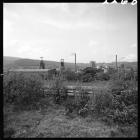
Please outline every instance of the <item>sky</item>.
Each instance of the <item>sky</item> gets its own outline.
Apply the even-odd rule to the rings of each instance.
[[[60,59],[64,59],[65,62],[74,62],[74,53],[76,53],[78,63],[89,63],[90,61],[103,62],[114,62],[116,53],[118,57],[118,61],[137,61],[137,5],[131,5],[130,3],[123,5],[119,3],[117,4],[90,3],[89,3],[3,3],[4,10],[3,23],[3,38],[4,42],[3,47],[3,56],[9,56],[34,59],[40,59],[41,55],[45,60],[60,61]]]

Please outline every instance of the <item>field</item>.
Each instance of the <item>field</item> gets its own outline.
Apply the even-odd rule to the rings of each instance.
[[[137,132],[137,81],[133,80],[121,81],[123,80],[96,80],[91,82],[71,81],[57,78],[46,80],[42,80],[40,76],[34,75],[26,75],[22,74],[16,75],[10,74],[6,76],[5,75],[4,84],[4,137],[20,138],[24,138],[65,137],[137,137],[138,133]],[[61,97],[61,93],[54,97],[47,94],[41,91],[45,87],[52,87],[59,90],[64,88],[68,86],[75,86],[79,87],[80,97],[77,96],[64,98]],[[83,86],[88,87],[92,87],[93,94],[91,94],[90,99],[86,99],[85,93],[82,89]],[[131,93],[117,95],[119,91],[119,94],[122,90],[128,92],[127,90],[131,90]],[[117,94],[113,95],[113,90],[117,90]],[[122,89],[122,86],[126,86],[127,84],[128,88]],[[56,91],[46,91],[50,93]]]
[[[19,137],[26,138],[41,137],[39,138],[52,137],[136,137],[137,135],[137,130],[138,129],[133,126],[126,126],[120,127],[117,125],[109,124],[105,124],[101,119],[96,117],[95,115],[95,118],[89,116],[85,118],[80,117],[73,113],[71,116],[66,116],[64,115],[65,111],[64,107],[58,106],[53,106],[46,109],[34,111],[30,111],[18,112],[7,113],[8,117],[7,116],[8,129],[5,135],[9,136],[10,131],[10,127],[13,131],[13,133],[12,137],[15,138]]]

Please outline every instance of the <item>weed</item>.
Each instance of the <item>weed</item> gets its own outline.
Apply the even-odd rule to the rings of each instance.
[[[15,130],[12,128],[8,128],[4,130],[4,137],[6,138],[10,138],[15,134]]]
[[[32,110],[36,105],[36,104],[40,99],[44,97],[43,88],[43,86],[41,78],[37,75],[29,75],[18,73],[20,74],[11,74],[4,76],[4,80],[3,84],[4,90],[4,102],[5,104],[9,103],[13,104],[18,108],[23,109],[27,108],[30,109],[30,106]]]

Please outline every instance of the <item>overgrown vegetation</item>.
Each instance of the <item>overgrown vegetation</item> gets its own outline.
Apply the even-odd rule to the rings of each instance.
[[[113,123],[122,126],[122,125],[127,126],[131,125],[133,126],[137,126],[138,114],[138,102],[137,79],[131,78],[133,77],[132,72],[127,78],[127,74],[124,76],[123,74],[118,76],[117,72],[113,73],[111,70],[107,73],[103,73],[102,71],[98,72],[91,70],[87,69],[82,73],[78,74],[71,71],[65,71],[64,76],[58,75],[51,77],[52,81],[50,82],[49,89],[44,93],[44,83],[42,75],[36,74],[25,74],[21,73],[15,74],[11,73],[4,75],[3,85],[4,105],[5,106],[8,104],[14,106],[16,110],[26,110],[49,108],[47,107],[52,105],[52,104],[65,107],[65,115],[70,117],[70,114],[74,113],[78,116],[82,116],[85,119],[88,115],[92,118],[96,117],[99,118],[105,122],[110,125]],[[86,90],[85,90],[79,85],[76,89],[73,96],[67,96],[67,89],[65,85],[65,81],[71,81],[90,82],[94,80],[107,82],[110,81],[110,86],[106,89],[97,88],[99,89],[93,89],[91,94],[89,95]],[[9,128],[5,130],[5,134],[10,137],[14,132],[13,128]],[[111,136],[115,135],[112,131]]]
[[[118,82],[114,82],[114,84],[112,88],[112,93],[113,97],[112,104],[113,102],[112,109],[112,113],[110,110],[110,115],[112,119],[116,122],[124,124],[137,124],[138,116],[137,112],[138,98],[137,84],[136,81],[116,81]]]
[[[3,85],[4,98],[4,102],[5,104],[10,103],[8,104],[13,104],[20,109],[25,108],[31,109],[35,108],[40,99],[44,97],[44,95],[42,83],[43,83],[42,78],[38,75],[33,74],[29,75],[30,74],[24,74],[20,73],[18,74],[14,74],[10,73],[10,74],[4,76]]]
[[[51,90],[51,91],[54,96],[53,95],[54,103],[58,104],[62,104],[64,101],[65,99],[66,101],[67,95],[67,90],[64,85],[64,83],[63,85],[64,79],[61,77],[59,76],[54,78],[52,83],[51,84],[51,88],[50,86]]]
[[[110,79],[110,75],[107,73],[99,72],[98,74],[97,72],[96,79],[97,80],[103,80],[101,81],[105,80],[106,81]]]

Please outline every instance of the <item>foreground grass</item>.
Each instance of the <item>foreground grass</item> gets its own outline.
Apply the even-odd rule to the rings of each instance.
[[[114,82],[108,81],[95,81],[91,83],[86,83],[72,82],[72,83],[58,79],[54,79],[54,81],[46,81],[45,86],[52,87],[56,89],[68,85],[80,87],[87,86],[92,86],[94,93],[92,98],[91,96],[91,101],[94,101],[89,104],[89,108],[95,110],[96,116],[94,112],[89,116],[85,118],[79,117],[75,111],[67,116],[64,107],[65,106],[74,107],[72,110],[76,111],[75,107],[82,106],[85,102],[84,101],[85,97],[81,98],[75,97],[76,102],[69,100],[65,101],[69,104],[64,104],[64,106],[59,106],[53,103],[58,103],[59,96],[51,98],[44,94],[43,90],[37,90],[39,89],[43,89],[42,82],[36,80],[39,78],[33,78],[34,76],[30,77],[29,80],[24,77],[18,76],[15,83],[14,81],[13,83],[11,88],[11,79],[8,78],[5,82],[5,96],[7,100],[4,100],[5,105],[10,104],[9,106],[4,107],[4,136],[7,137],[15,137],[13,138],[22,137],[26,138],[35,137],[33,138],[40,137],[99,137],[137,137],[137,129],[134,125],[132,126],[128,125],[128,126],[124,125],[120,126],[113,124],[106,115],[105,118],[103,115],[99,117],[99,115],[104,106],[109,108],[108,102],[112,102],[112,100],[108,100],[110,96],[111,84]],[[118,118],[123,114],[112,114]],[[24,96],[19,95],[20,88]],[[115,100],[120,105],[120,98]],[[16,106],[16,110],[11,104],[12,103]],[[134,105],[134,114],[133,116],[135,117],[135,109]],[[12,90],[17,88],[16,92]],[[13,81],[16,77],[12,77]],[[9,98],[9,95],[12,95],[11,98]],[[66,101],[71,101],[70,104]],[[117,89],[121,89],[118,86]],[[29,102],[23,102],[27,100]],[[129,86],[133,84],[130,83]],[[80,90],[82,94],[84,93]],[[82,100],[82,105],[80,104]],[[62,84],[64,81],[64,85]],[[120,86],[120,80],[119,83]],[[34,88],[30,87],[36,87]]]
[[[93,116],[89,116],[85,118],[76,115],[76,113],[73,113],[68,116],[65,115],[65,110],[63,106],[53,105],[48,107],[40,109],[41,110],[23,111],[18,112],[16,111],[12,111],[12,105],[10,109],[9,107],[4,110],[4,137],[11,137],[15,138],[20,137],[27,138],[31,138],[41,137],[39,138],[48,137],[136,137],[137,135],[137,130],[135,127],[131,126],[127,127],[128,126],[118,126],[111,124],[106,124],[99,118],[101,117]]]

